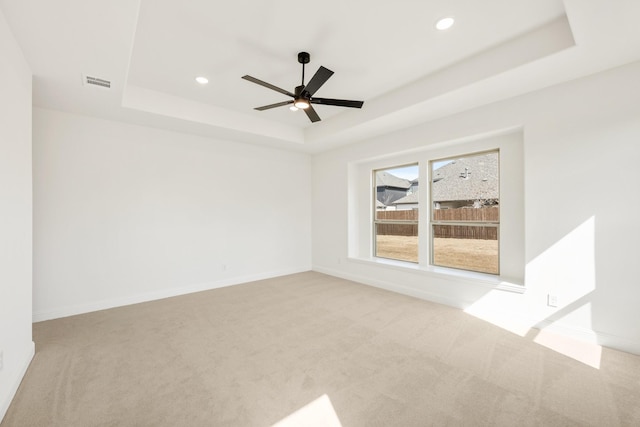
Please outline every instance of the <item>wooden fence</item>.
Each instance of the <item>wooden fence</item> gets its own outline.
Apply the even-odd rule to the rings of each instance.
[[[488,240],[497,240],[498,237],[497,232],[498,231],[497,227],[477,226],[461,226],[439,225],[434,225],[434,237],[439,238],[477,239]]]
[[[499,207],[486,207],[484,208],[468,208],[442,209],[434,210],[434,219],[437,221],[459,221],[464,222],[487,221],[499,221]],[[434,237],[449,238],[473,239],[498,240],[497,227],[479,226],[434,225]],[[418,236],[418,224],[376,224],[378,235]],[[398,211],[378,211],[376,214],[378,220],[411,221],[417,221],[419,217],[419,210],[402,210]]]
[[[376,234],[381,235],[408,236],[418,236],[418,224],[376,224]],[[418,210],[398,210],[396,211],[376,211],[377,220],[411,221],[418,221]]]
[[[434,220],[439,221],[456,221],[467,222],[482,221],[495,222],[499,221],[499,209],[496,205],[492,207],[476,208],[438,209],[434,210]]]

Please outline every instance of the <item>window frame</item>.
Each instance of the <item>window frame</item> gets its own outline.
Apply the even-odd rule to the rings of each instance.
[[[471,152],[438,158],[431,158],[427,160],[428,168],[428,201],[427,205],[428,219],[429,253],[429,265],[439,268],[448,268],[476,273],[487,274],[495,276],[500,276],[501,243],[500,234],[500,225],[501,214],[500,212],[497,221],[449,221],[435,220],[435,210],[433,196],[433,164],[439,162],[458,159],[468,157],[480,156],[485,154],[496,153],[497,157],[498,173],[498,204],[500,210],[501,190],[502,189],[500,168],[501,160],[500,148]],[[495,273],[444,265],[436,264],[435,259],[435,227],[439,225],[444,226],[487,227],[496,228],[497,240],[497,272]]]
[[[371,173],[372,179],[372,190],[373,194],[372,201],[372,226],[371,230],[372,240],[372,253],[374,257],[378,258],[419,265],[420,262],[419,253],[420,255],[419,244],[420,203],[418,201],[418,215],[416,220],[396,220],[378,219],[377,198],[377,173],[381,171],[385,171],[407,167],[411,167],[416,166],[420,172],[420,162],[416,161],[410,163],[394,166],[372,169]],[[418,230],[418,246],[417,261],[412,261],[387,257],[377,255],[378,251],[377,235],[377,226],[384,224],[415,225]]]
[[[530,261],[527,257],[525,245],[525,193],[526,187],[524,171],[526,167],[524,155],[525,149],[524,127],[516,126],[464,136],[450,137],[426,137],[420,145],[410,144],[401,150],[386,149],[366,153],[347,161],[347,217],[346,222],[347,262],[369,266],[384,277],[394,277],[398,274],[408,274],[407,278],[415,275],[434,280],[452,280],[461,283],[520,293],[525,292],[525,272]],[[397,165],[412,164],[419,158],[419,178],[422,183],[428,182],[428,160],[453,157],[467,153],[496,150],[500,149],[500,276],[433,266],[429,263],[430,251],[428,239],[428,222],[423,217],[419,224],[420,251],[418,264],[373,257],[372,211],[372,170],[392,168]],[[418,198],[421,206],[429,206],[428,190],[423,189]],[[352,266],[343,267],[348,271],[353,267],[357,272],[360,267]]]

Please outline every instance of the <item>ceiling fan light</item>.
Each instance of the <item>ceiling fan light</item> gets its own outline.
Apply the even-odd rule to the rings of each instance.
[[[305,109],[309,108],[310,105],[308,100],[304,99],[298,99],[294,101],[294,106],[299,109]]]
[[[298,111],[298,108],[294,105],[292,105],[288,108],[292,111]]]

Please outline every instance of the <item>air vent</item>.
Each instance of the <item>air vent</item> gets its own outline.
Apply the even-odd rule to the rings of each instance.
[[[109,89],[111,88],[111,82],[107,80],[91,76],[85,75],[83,75],[83,82],[85,85],[89,85]]]

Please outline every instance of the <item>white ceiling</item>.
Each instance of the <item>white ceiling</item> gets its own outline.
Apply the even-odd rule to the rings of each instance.
[[[0,6],[34,73],[34,105],[245,142],[316,152],[570,80],[640,59],[640,0],[426,0],[372,1],[236,0],[232,2],[205,0],[108,0],[0,0]],[[309,51],[312,59],[306,70],[306,82],[321,64],[336,72],[316,94],[320,97],[365,100],[362,110],[319,105],[315,107],[323,121],[312,124],[302,111],[293,112],[285,107],[259,112],[252,108],[289,99],[284,95],[241,79],[245,73],[290,91],[301,82],[301,67],[297,60],[298,51]],[[112,81],[111,90],[82,85],[83,73]],[[433,23],[442,16],[455,16],[456,24],[447,31],[436,31]],[[210,78],[209,85],[201,86],[193,80],[200,75]]]

